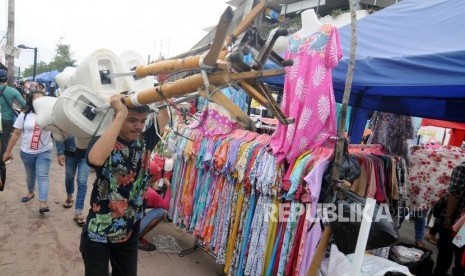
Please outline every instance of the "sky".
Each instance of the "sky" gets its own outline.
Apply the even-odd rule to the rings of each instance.
[[[228,6],[225,0],[75,0],[15,0],[15,45],[23,44],[29,47],[38,47],[38,61],[51,62],[56,52],[56,45],[62,37],[64,44],[70,45],[73,58],[79,61],[98,49],[105,48],[114,52],[117,56],[129,49],[137,52],[147,61],[148,55],[157,57],[161,54],[168,58],[187,51],[208,33],[204,29],[216,25],[222,13]],[[7,33],[8,0],[0,0],[0,39]],[[22,50],[19,58],[15,60],[15,66],[25,68],[33,64],[33,50]],[[5,38],[0,45],[7,43]]]

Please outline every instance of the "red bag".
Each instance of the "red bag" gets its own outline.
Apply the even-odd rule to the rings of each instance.
[[[164,165],[165,163],[165,158],[157,155],[156,154],[152,160],[151,159],[149,170],[150,174],[154,177],[155,180],[162,178]]]

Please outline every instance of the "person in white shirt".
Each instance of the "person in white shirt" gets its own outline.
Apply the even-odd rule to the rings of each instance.
[[[44,96],[44,92],[32,88],[26,99],[26,105],[16,120],[13,126],[14,130],[12,134],[6,150],[3,156],[3,161],[5,162],[13,160],[12,150],[17,142],[21,137],[20,155],[25,168],[28,195],[21,198],[21,202],[26,202],[35,197],[35,183],[37,179],[39,194],[39,209],[40,215],[50,211],[49,207],[47,203],[49,187],[49,175],[52,158],[52,149],[53,145],[50,131],[40,129],[36,123],[37,116],[34,110],[33,101],[40,97]]]

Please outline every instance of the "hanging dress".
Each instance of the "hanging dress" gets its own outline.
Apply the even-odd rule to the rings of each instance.
[[[335,67],[342,56],[337,28],[327,24],[323,24],[318,31],[307,37],[299,37],[297,32],[289,38],[289,47],[284,58],[293,60],[293,66],[286,68],[286,77],[281,108],[286,116],[295,119],[295,123],[287,125],[279,123],[272,137],[271,144],[273,152],[280,162],[286,158],[290,161],[294,160],[302,153],[308,149],[322,145],[328,137],[336,135],[336,105],[333,90],[331,69]]]

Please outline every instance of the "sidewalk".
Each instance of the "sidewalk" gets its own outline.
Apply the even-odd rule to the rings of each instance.
[[[27,193],[23,164],[19,156],[19,147],[14,150],[14,161],[7,165],[7,179],[5,190],[0,193],[0,276],[23,276],[45,275],[49,276],[78,275],[84,275],[84,265],[78,249],[81,229],[73,222],[74,208],[67,209],[63,208],[62,204],[66,197],[64,185],[64,168],[57,164],[55,152],[53,158],[50,176],[49,204],[51,211],[43,216],[38,213],[39,205],[37,187],[35,198],[26,203],[20,202],[20,198]],[[152,252],[139,251],[139,258],[138,275],[218,275],[222,273],[223,266],[216,264],[213,258],[201,250],[195,252],[180,258],[177,254],[163,254],[156,251]],[[193,246],[194,240],[190,234],[184,232],[170,223],[162,223],[149,234],[147,239],[159,234],[173,236],[183,249]],[[88,184],[88,192],[84,215],[89,211],[88,200],[95,174],[91,173]]]

